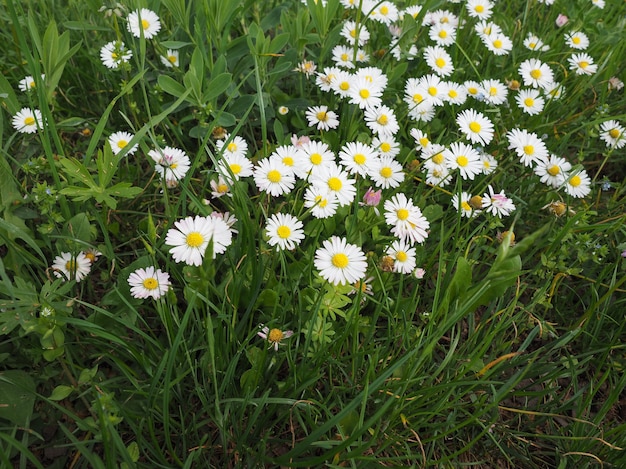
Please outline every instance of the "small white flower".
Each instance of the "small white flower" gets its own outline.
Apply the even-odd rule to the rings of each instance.
[[[142,33],[147,40],[157,35],[161,28],[161,24],[159,18],[156,13],[143,7],[141,10],[136,10],[129,14],[128,19],[128,30],[137,38],[141,37]]]
[[[56,256],[52,265],[53,272],[56,277],[65,279],[66,280],[76,280],[77,284],[79,282],[88,275],[91,269],[91,261],[85,256],[84,251],[75,256],[69,252],[63,252],[60,256]]]
[[[366,277],[367,263],[366,257],[362,249],[355,245],[348,243],[346,239],[335,236],[333,236],[328,240],[324,240],[323,247],[316,249],[314,264],[323,278],[335,285],[353,284]]]
[[[225,221],[217,217],[207,217],[195,216],[195,219],[190,216],[175,222],[175,228],[170,228],[166,235],[165,244],[171,247],[170,252],[176,262],[184,262],[189,265],[197,266],[201,265],[208,245],[212,240],[213,252],[213,259],[218,254],[222,254],[232,242],[232,231]]]
[[[43,129],[43,120],[41,112],[37,109],[33,110],[25,107],[20,110],[12,119],[12,125],[19,133],[35,133],[39,129]]]
[[[267,222],[265,231],[268,238],[268,243],[272,246],[276,246],[276,250],[293,250],[304,238],[303,223],[295,217],[289,214],[278,213],[271,216]]]
[[[113,153],[117,155],[119,153],[125,148],[126,148],[131,139],[135,136],[134,135],[124,131],[119,131],[114,133],[109,136],[108,141],[111,147]],[[138,145],[136,144],[127,151],[127,155],[132,154],[138,149]]]
[[[131,288],[131,294],[134,298],[143,299],[151,297],[155,300],[166,294],[171,284],[168,273],[162,271],[152,266],[138,269],[129,275],[128,282]]]

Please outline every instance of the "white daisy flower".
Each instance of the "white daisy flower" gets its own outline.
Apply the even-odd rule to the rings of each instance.
[[[111,147],[112,151],[115,155],[119,154],[123,149],[127,147],[129,142],[134,136],[134,135],[124,131],[119,131],[112,134],[108,137],[108,141]],[[138,146],[136,143],[135,145],[127,150],[127,155],[132,154],[137,150]]]
[[[311,184],[321,192],[325,190],[336,198],[340,207],[351,204],[356,196],[355,179],[348,178],[349,174],[338,165],[334,163],[322,167],[311,176]]]
[[[502,33],[502,29],[496,24],[490,21],[482,20],[477,23],[474,27],[475,31],[481,39],[488,36]]]
[[[594,62],[592,57],[585,53],[578,53],[572,55],[568,60],[570,66],[570,70],[574,71],[578,75],[591,75],[596,73],[598,66]]]
[[[311,141],[304,144],[300,150],[302,157],[299,167],[294,169],[297,175],[303,179],[310,175],[314,174],[318,170],[323,167],[335,162],[335,155],[326,143],[319,141]]]
[[[156,13],[143,7],[141,10],[136,10],[130,13],[128,17],[128,30],[137,38],[141,37],[142,33],[147,40],[157,35],[161,28],[161,24],[159,18]]]
[[[330,86],[333,92],[340,97],[344,98],[348,97],[354,85],[355,79],[353,75],[349,72],[342,70],[337,69],[336,73],[330,83]]]
[[[523,44],[527,49],[532,50],[546,51],[550,49],[550,46],[545,44],[539,37],[534,34],[529,32],[526,38],[524,39]]]
[[[255,183],[260,190],[268,193],[275,197],[290,193],[293,189],[295,185],[295,176],[292,169],[285,165],[280,159],[270,157],[259,161],[253,172],[253,176]]]
[[[179,62],[179,51],[177,50],[167,49],[165,56],[161,56],[160,59],[163,65],[168,68],[179,67],[180,63]]]
[[[536,59],[532,58],[524,61],[519,66],[518,71],[521,76],[525,86],[530,86],[534,88],[544,88],[549,83],[554,82],[554,74],[548,65]]]
[[[460,213],[462,217],[471,218],[475,217],[480,213],[480,209],[474,209],[471,204],[472,195],[466,192],[462,192],[459,194],[454,194],[451,200],[451,205]]]
[[[496,79],[489,79],[481,81],[481,86],[482,92],[484,96],[484,100],[488,103],[498,106],[506,102],[507,97],[508,93],[508,89],[505,84],[500,81]]]
[[[183,150],[176,148],[167,146],[162,149],[156,149],[149,151],[148,155],[156,162],[155,170],[167,181],[183,179],[189,170],[191,163],[189,158]]]
[[[322,247],[317,249],[315,253],[314,265],[318,270],[321,277],[335,285],[353,284],[364,278],[367,270],[367,262],[366,257],[362,249],[355,245],[348,243],[346,239],[334,236],[329,239],[324,241]]]
[[[296,167],[302,159],[302,155],[297,147],[293,145],[282,145],[275,148],[275,149],[269,157],[272,160],[276,160],[286,166],[294,172]]]
[[[65,280],[74,280],[78,283],[88,275],[91,269],[91,261],[82,251],[75,256],[69,252],[63,252],[60,256],[56,256],[52,265],[53,273],[57,278],[61,278]]]
[[[399,131],[399,125],[393,110],[387,106],[383,105],[366,109],[364,113],[364,117],[366,124],[375,134],[390,137],[394,136]]]
[[[26,76],[26,77],[19,81],[18,86],[19,90],[24,92],[28,92],[36,87],[36,82],[32,76]],[[45,78],[45,74],[40,75],[42,82]]]
[[[516,209],[514,204],[511,199],[507,197],[503,190],[496,194],[490,184],[487,188],[489,192],[484,194],[482,200],[482,206],[483,210],[501,218],[508,215]]]
[[[384,216],[387,224],[392,226],[391,232],[401,240],[412,243],[423,243],[428,236],[428,232],[430,225],[428,221],[423,215],[419,207],[413,205],[412,200],[408,199],[404,193],[398,193],[384,203]]]
[[[361,109],[365,109],[380,106],[383,89],[379,84],[371,82],[365,77],[356,77],[353,84],[350,88],[348,95],[352,104],[358,105]]]
[[[552,154],[549,159],[540,161],[534,169],[535,174],[540,177],[541,182],[553,188],[559,188],[565,181],[568,176],[568,173],[571,169],[571,164],[561,157]]]
[[[513,44],[510,38],[502,33],[494,34],[493,33],[487,36],[484,36],[481,38],[487,49],[496,55],[500,56],[503,55],[507,55],[512,50]]]
[[[276,250],[293,250],[304,238],[303,223],[295,217],[289,214],[278,213],[271,216],[267,222],[265,230],[268,238],[268,243],[272,246],[276,246]]]
[[[458,169],[463,179],[468,179],[473,180],[475,176],[482,172],[482,163],[480,159],[480,154],[471,146],[463,143],[455,142],[450,145],[448,149],[444,150],[444,157],[448,168],[453,170]]]
[[[19,133],[34,133],[43,128],[43,120],[41,112],[37,109],[32,110],[28,108],[24,107],[12,117],[12,125]]]
[[[381,135],[373,138],[371,143],[371,147],[377,151],[381,157],[383,156],[396,157],[400,152],[400,145],[394,138]]]
[[[533,89],[523,89],[516,95],[515,99],[519,107],[526,113],[530,115],[536,115],[542,112],[545,105],[545,101],[543,97],[541,97],[539,90]]]
[[[304,206],[310,209],[312,215],[316,218],[320,219],[332,217],[336,213],[338,206],[338,202],[335,196],[324,189],[319,187],[309,186],[305,192],[304,197]]]
[[[153,267],[153,265],[146,268],[140,268],[130,274],[127,281],[131,288],[130,290],[131,294],[134,298],[143,299],[150,297],[156,300],[167,293],[171,285],[169,274]]]
[[[377,152],[368,145],[360,142],[347,142],[341,149],[338,155],[341,163],[347,170],[350,174],[358,174],[365,177],[371,169],[378,163],[379,157]]]
[[[404,241],[400,240],[396,240],[385,251],[386,255],[391,257],[394,261],[393,270],[398,273],[411,274],[416,266],[416,249]]]
[[[361,46],[365,45],[368,41],[370,37],[370,33],[362,22],[358,24],[354,21],[350,20],[345,21],[340,34],[347,40],[350,45],[353,45],[358,42],[358,45]]]
[[[216,143],[216,148],[218,152],[222,152],[225,157],[230,156],[246,156],[248,149],[248,143],[242,138],[238,136],[231,137],[230,135],[226,135],[226,137],[222,140],[218,140]]]
[[[232,193],[230,191],[230,186],[226,180],[222,176],[218,176],[218,180],[211,180],[210,183],[211,189],[211,194],[213,198],[217,198],[221,197],[225,195],[232,197]]]
[[[393,188],[398,187],[403,181],[405,176],[403,170],[402,165],[389,155],[382,155],[379,159],[371,168],[368,172],[368,175],[376,186],[382,189]]]
[[[565,192],[569,195],[576,198],[581,198],[587,196],[591,191],[591,181],[585,170],[580,170],[571,173],[569,177],[566,181],[565,188]]]
[[[600,137],[605,143],[608,148],[613,148],[620,149],[626,145],[626,130],[617,120],[609,120],[602,123],[600,129]]]
[[[429,67],[439,76],[444,77],[451,75],[454,71],[454,67],[451,57],[443,47],[439,46],[429,46],[424,49],[423,56]]]
[[[492,14],[493,4],[488,0],[468,0],[465,6],[467,10],[470,17],[477,18],[481,20],[486,20],[490,18]]]
[[[480,158],[482,165],[482,172],[485,176],[494,172],[498,165],[497,160],[491,155],[487,153],[481,152],[480,154]]]
[[[210,241],[212,243],[213,249],[213,259],[218,254],[222,254],[232,242],[232,234],[231,230],[224,220],[216,217],[203,217],[198,215],[193,218],[189,216],[174,223],[175,228],[170,228],[166,234],[165,245],[171,246],[170,252],[176,263],[183,262],[189,265],[199,266],[202,264],[205,253]]]
[[[492,122],[480,112],[478,112],[472,109],[466,109],[457,115],[456,121],[460,129],[472,143],[481,143],[485,145],[490,143],[494,134],[494,127]]]
[[[434,23],[429,29],[429,37],[439,45],[444,46],[449,46],[455,43],[456,37],[456,27],[455,27],[449,23]]]
[[[565,36],[566,44],[570,47],[574,49],[580,50],[584,50],[588,48],[590,42],[587,35],[580,31],[576,31],[571,33],[567,33],[563,36]]]
[[[532,166],[548,158],[549,154],[545,144],[536,134],[523,129],[514,129],[506,133],[509,144],[508,149],[512,149],[516,152],[524,166]]]
[[[462,105],[466,102],[468,94],[467,89],[462,85],[458,83],[454,82],[446,82],[447,90],[446,101],[451,104],[458,105]]]
[[[316,129],[326,131],[337,128],[339,124],[338,116],[334,111],[330,111],[327,106],[323,105],[319,106],[314,106],[307,109],[305,113],[309,126],[318,128]]]
[[[354,49],[350,47],[341,44],[335,46],[332,50],[332,59],[336,66],[352,69],[355,68],[354,57]]]
[[[339,68],[335,67],[325,67],[323,72],[316,72],[316,84],[320,89],[321,91],[328,92],[332,90],[332,83],[336,80],[338,75],[342,72]]]
[[[100,51],[100,57],[103,64],[110,69],[117,69],[120,65],[129,61],[132,56],[132,51],[127,49],[123,42],[117,41],[111,41],[103,46]]]

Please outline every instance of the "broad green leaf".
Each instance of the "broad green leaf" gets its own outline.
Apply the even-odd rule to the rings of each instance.
[[[59,401],[64,399],[70,395],[73,392],[74,388],[70,386],[62,385],[58,385],[60,386],[55,387],[49,399],[53,401]]]
[[[26,427],[32,415],[35,398],[36,385],[29,373],[19,370],[9,370],[0,373],[0,418],[8,420],[19,426]]]
[[[210,101],[224,92],[228,87],[231,83],[232,79],[232,75],[229,73],[222,73],[212,78],[207,86],[207,90],[204,96],[205,101]]]
[[[158,79],[158,84],[161,88],[165,92],[176,97],[182,96],[185,92],[185,87],[174,79],[167,75],[160,75]]]

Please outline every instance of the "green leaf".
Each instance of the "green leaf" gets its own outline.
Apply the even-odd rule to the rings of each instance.
[[[158,84],[165,92],[178,98],[185,93],[185,87],[171,77],[167,75],[160,75],[158,79]]]
[[[78,384],[85,384],[89,383],[93,380],[96,375],[98,371],[98,367],[97,365],[91,369],[87,368],[83,369],[80,374],[78,380]]]
[[[19,426],[26,427],[32,415],[35,398],[36,385],[29,373],[19,370],[9,370],[0,373],[0,418],[6,419]]]
[[[49,399],[53,401],[59,401],[64,399],[70,395],[73,392],[74,388],[70,386],[62,385],[58,385],[60,386],[55,387]]]
[[[204,96],[205,101],[209,101],[223,93],[228,87],[231,83],[232,79],[232,75],[229,73],[222,73],[212,78],[207,86],[207,90]]]
[[[130,443],[126,449],[127,449],[130,458],[131,458],[132,462],[136,462],[139,460],[140,454],[139,448],[137,442],[135,441]]]

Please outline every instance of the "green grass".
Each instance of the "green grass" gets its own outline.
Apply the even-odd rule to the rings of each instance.
[[[509,467],[513,468],[622,467],[626,464],[625,367],[626,250],[624,149],[606,147],[599,126],[610,119],[626,123],[625,91],[608,87],[611,77],[624,78],[624,7],[613,2],[600,9],[583,0],[544,5],[535,1],[497,3],[492,19],[515,44],[508,55],[496,56],[484,47],[463,4],[427,0],[417,18],[403,18],[399,47],[404,55],[416,44],[417,60],[394,59],[389,28],[332,0],[327,5],[289,1],[130,1],[118,16],[95,1],[6,1],[0,7],[3,66],[0,90],[0,466],[23,468],[362,467]],[[389,78],[382,98],[401,124],[396,136],[405,177],[400,187],[383,189],[379,211],[358,204],[372,182],[356,176],[354,201],[327,219],[316,219],[303,203],[308,181],[299,180],[291,193],[277,198],[258,190],[251,176],[229,184],[230,196],[210,196],[224,153],[216,144],[222,131],[246,139],[248,159],[255,165],[295,135],[325,142],[336,155],[349,140],[370,143],[373,137],[358,106],[316,86],[315,79],[293,70],[304,60],[313,60],[319,72],[332,64],[332,48],[345,42],[340,33],[346,19],[360,21],[372,36],[364,48],[375,65]],[[444,104],[429,122],[414,122],[403,99],[406,80],[431,73],[421,49],[434,43],[421,19],[437,9],[446,9],[466,22],[456,43],[446,48],[456,69],[445,81],[496,79],[509,84],[507,105],[496,106],[471,98],[463,105]],[[494,125],[494,138],[484,149],[499,162],[495,172],[441,186],[426,184],[426,165],[409,131],[418,127],[435,143],[467,142],[454,119],[462,109],[481,111]],[[237,217],[231,246],[213,259],[209,249],[200,267],[175,262],[165,241],[168,230],[184,217],[227,212]],[[506,132],[521,127],[542,137],[550,152],[587,171],[592,182],[590,195],[578,199],[545,184],[510,150]],[[415,245],[416,266],[425,270],[424,278],[389,271],[384,251],[395,240],[383,216],[383,203],[400,191],[408,196],[430,222],[427,240]],[[367,258],[368,292],[324,281],[314,263],[317,248],[334,234],[360,247]],[[531,57],[548,64],[566,91],[561,99],[548,101],[540,115],[528,116],[516,105],[513,80],[521,81],[518,65]],[[483,212],[470,220],[449,203],[453,194],[483,195],[490,186],[511,198],[517,209],[504,219]],[[278,251],[267,242],[266,221],[275,213],[291,213],[304,223],[305,240],[292,251]],[[190,170],[173,188],[163,183],[148,152],[158,146],[180,147],[189,156]],[[152,265],[169,273],[173,287],[159,300],[133,298],[128,281],[130,273]],[[91,248],[102,253],[81,283],[57,278],[51,267],[55,256]],[[562,35],[580,29],[590,37],[587,52],[599,67],[593,75],[575,75],[566,60],[572,53]],[[144,6],[158,13],[162,27],[154,39],[134,38],[126,28],[128,13]],[[45,127],[32,134],[16,132],[11,119],[23,106],[42,110]],[[100,47],[113,40],[124,41],[133,57],[116,71],[100,61]],[[305,110],[323,104],[338,114],[338,128],[322,132],[308,125]],[[115,155],[105,141],[112,132],[131,131],[137,152]],[[294,333],[276,349],[258,335],[262,326]],[[530,51],[521,44],[530,31],[551,46],[548,51]],[[159,58],[168,48],[180,51],[180,66],[166,69]],[[21,78],[43,75],[31,92],[18,91]],[[563,216],[555,216],[550,203],[563,201]],[[564,28],[554,25],[559,12],[570,17]]]

